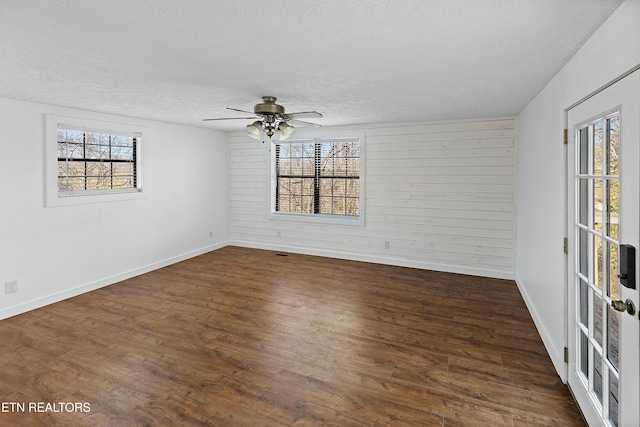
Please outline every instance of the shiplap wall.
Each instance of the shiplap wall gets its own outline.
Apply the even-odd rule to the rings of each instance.
[[[365,226],[324,225],[268,219],[270,184],[269,179],[270,159],[268,145],[256,141],[239,132],[229,134],[229,240],[235,245],[311,254],[491,277],[513,278],[515,142],[515,118],[502,118],[411,123],[334,128],[330,130],[357,130],[365,132]]]

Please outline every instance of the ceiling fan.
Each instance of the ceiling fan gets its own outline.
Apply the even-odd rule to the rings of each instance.
[[[277,98],[272,96],[262,96],[263,102],[255,105],[253,113],[249,111],[227,107],[228,110],[236,111],[254,115],[250,117],[241,117],[219,118],[203,119],[203,121],[232,120],[237,120],[258,119],[247,127],[247,134],[254,139],[261,140],[263,131],[267,135],[269,139],[277,132],[281,141],[291,136],[295,128],[292,125],[320,127],[319,124],[298,120],[300,118],[321,118],[323,115],[315,111],[310,111],[290,113],[285,113],[285,107],[276,103]]]

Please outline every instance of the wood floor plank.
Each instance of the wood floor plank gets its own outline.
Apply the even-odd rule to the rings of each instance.
[[[123,425],[238,426],[507,426],[542,425],[585,426],[567,387],[558,378],[514,282],[510,281],[238,247],[228,247],[0,322],[0,402],[38,403],[87,402],[91,411],[0,411],[0,426],[119,426]]]

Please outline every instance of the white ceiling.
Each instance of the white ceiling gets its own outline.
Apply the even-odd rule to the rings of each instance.
[[[519,113],[622,1],[613,0],[233,0],[0,0],[0,97],[58,105],[225,130],[240,130],[250,121],[202,122],[205,117],[238,117],[225,106],[251,110],[263,95],[277,96],[288,112],[316,110],[325,115],[317,123],[331,125],[505,116]]]

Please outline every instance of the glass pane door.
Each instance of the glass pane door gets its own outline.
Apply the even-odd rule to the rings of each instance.
[[[619,143],[620,111],[616,111],[586,123],[577,129],[576,157],[577,161],[575,178],[577,202],[575,232],[577,239],[577,263],[575,271],[575,281],[578,310],[575,324],[577,341],[576,367],[580,378],[602,415],[614,426],[619,426],[618,402],[619,360],[619,327],[621,314],[611,308],[611,301],[619,299],[618,278],[619,227],[618,216],[620,203],[619,184]]]

